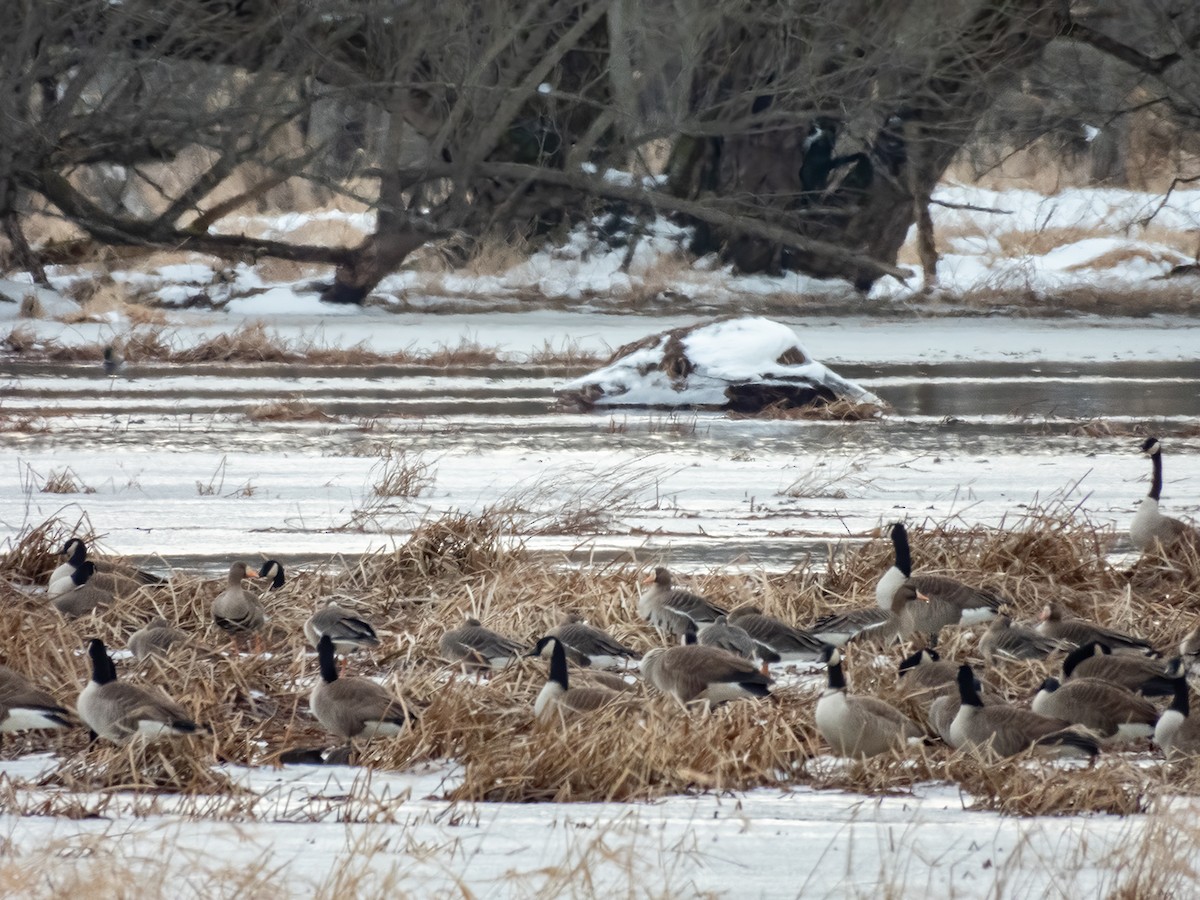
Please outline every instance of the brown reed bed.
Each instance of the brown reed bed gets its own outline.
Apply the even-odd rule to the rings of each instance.
[[[53,751],[61,761],[51,781],[65,790],[127,790],[235,796],[215,764],[272,765],[288,750],[333,747],[306,708],[317,665],[301,634],[302,623],[332,593],[377,625],[383,644],[352,665],[411,698],[418,722],[405,736],[354,748],[351,759],[377,770],[404,770],[423,763],[457,762],[463,772],[448,799],[470,801],[633,801],[692,791],[724,791],[804,785],[873,794],[904,793],[927,781],[959,785],[966,806],[1016,815],[1142,812],[1164,793],[1200,793],[1200,776],[1193,766],[1166,767],[1152,752],[1105,756],[1092,768],[1075,768],[1022,757],[989,766],[936,745],[912,748],[901,757],[832,765],[812,724],[813,707],[823,677],[790,678],[765,702],[734,704],[708,715],[683,710],[640,685],[621,703],[587,719],[552,725],[535,723],[530,706],[545,679],[544,661],[527,659],[485,680],[450,670],[438,657],[438,638],[469,615],[530,645],[564,611],[576,612],[642,651],[659,640],[635,612],[641,567],[613,564],[573,570],[554,567],[514,542],[507,512],[485,516],[455,515],[425,522],[397,549],[294,573],[283,590],[265,596],[270,621],[264,654],[236,654],[210,624],[209,606],[223,581],[181,574],[80,620],[64,620],[29,585],[43,582],[67,536],[91,532],[87,522],[50,521],[24,534],[0,561],[0,657],[71,705],[88,675],[84,641],[96,635],[117,649],[149,618],[161,614],[194,636],[169,658],[119,664],[122,678],[164,688],[214,731],[135,758],[128,748],[89,748],[83,733],[20,735],[0,744],[0,756],[10,758],[37,749]],[[952,523],[911,523],[910,534],[916,568],[989,584],[1010,597],[1016,618],[1031,619],[1051,598],[1112,627],[1139,633],[1163,649],[1174,647],[1200,614],[1200,561],[1191,555],[1144,558],[1129,571],[1111,567],[1103,555],[1115,537],[1071,507],[1031,511],[1000,529],[954,528]],[[891,562],[890,542],[879,536],[853,548],[832,550],[821,573],[804,563],[784,574],[710,572],[684,581],[727,608],[753,602],[769,613],[802,625],[836,608],[874,603],[874,580]],[[846,660],[852,690],[880,696],[915,714],[917,707],[897,679],[896,664],[912,647],[851,647]],[[1044,662],[980,670],[987,690],[1015,702],[1026,702],[1042,679],[1062,664],[1060,655]],[[948,657],[979,663],[980,628],[945,631],[938,648]]]

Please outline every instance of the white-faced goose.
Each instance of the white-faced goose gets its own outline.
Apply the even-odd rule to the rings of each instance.
[[[848,695],[842,666],[841,653],[838,648],[830,646],[825,652],[828,665],[828,682],[816,705],[815,720],[817,729],[836,755],[851,757],[868,757],[902,750],[909,740],[920,738],[923,733],[918,725],[894,707],[882,700],[874,697]]]
[[[1160,501],[1162,486],[1162,469],[1161,446],[1157,438],[1151,436],[1142,443],[1141,452],[1150,458],[1152,463],[1152,479],[1148,495],[1140,504],[1130,526],[1130,537],[1135,547],[1142,551],[1152,550],[1156,545],[1167,547],[1181,540],[1200,547],[1200,530],[1178,519],[1162,515],[1160,508]]]
[[[504,667],[525,654],[527,650],[516,641],[503,636],[485,627],[476,618],[468,618],[463,626],[446,632],[440,640],[439,646],[442,657],[452,663],[460,664],[469,671],[478,672]]]
[[[230,567],[226,589],[215,598],[212,605],[212,615],[215,625],[235,638],[244,635],[255,634],[262,628],[266,620],[264,607],[258,596],[246,589],[242,583],[247,577],[257,577],[257,573],[250,569],[242,562],[236,562]]]
[[[172,646],[188,640],[188,635],[180,629],[171,626],[165,618],[156,617],[129,637],[128,648],[136,659],[143,660],[152,656],[165,656]]]
[[[567,658],[564,645],[558,638],[551,636],[544,639],[548,641],[551,653],[548,680],[539,693],[534,705],[534,715],[540,721],[546,721],[559,716],[563,717],[596,711],[621,698],[619,693],[602,686],[571,686],[568,675]]]
[[[948,745],[953,746],[950,735],[950,728],[961,706],[961,699],[957,684],[958,663],[950,661],[937,662],[937,678],[944,677],[945,671],[943,665],[952,666],[954,670],[948,682],[940,682],[926,691],[925,698],[933,697],[926,710],[927,719],[930,729]],[[975,688],[986,705],[995,705],[1003,702],[1000,698],[991,696],[985,691],[981,682],[976,678]],[[929,664],[918,666],[915,671],[919,672]],[[922,698],[918,695],[916,699],[920,702]],[[935,651],[925,651],[931,653]]]
[[[330,600],[325,607],[318,610],[304,622],[303,631],[310,645],[316,648],[322,636],[329,636],[337,653],[346,654],[361,648],[378,646],[380,642],[372,625],[348,610],[338,605],[335,600]]]
[[[968,625],[990,620],[996,616],[1001,605],[1006,602],[1004,597],[989,589],[970,586],[950,577],[934,575],[913,575],[910,549],[906,527],[898,521],[890,529],[896,561],[878,581],[876,593],[878,607],[894,611],[895,594],[908,581],[931,603],[930,609],[923,614],[945,625],[955,624]],[[928,633],[928,628],[921,630]]]
[[[1095,642],[1103,643],[1112,650],[1125,653],[1146,654],[1154,653],[1154,649],[1150,643],[1142,639],[1110,629],[1093,622],[1079,618],[1065,616],[1063,607],[1057,601],[1044,605],[1037,629],[1040,634],[1063,644],[1076,647]]]
[[[164,694],[149,691],[138,686],[118,681],[116,669],[102,641],[92,638],[88,646],[93,673],[78,698],[77,709],[79,716],[96,735],[117,743],[123,743],[136,736],[148,741],[195,734],[201,729],[183,707]]]
[[[890,643],[898,638],[898,619],[891,611],[889,598],[889,608],[882,608],[878,606],[855,608],[823,616],[807,628],[807,632],[824,644],[843,646],[852,641],[856,643]]]
[[[823,643],[816,635],[791,626],[777,618],[763,614],[757,607],[747,606],[731,612],[728,617],[729,622],[745,630],[758,647],[758,656],[765,661],[800,661],[811,662],[822,658]],[[773,654],[775,658],[771,658],[768,654]]]
[[[21,674],[6,666],[0,664],[0,733],[12,733],[30,730],[65,728],[72,725],[69,711],[59,705],[53,696],[46,691],[34,685]]]
[[[1085,678],[1095,678],[1150,697],[1171,695],[1174,691],[1169,675],[1171,664],[1158,659],[1128,654],[1113,654],[1106,645],[1096,642],[1091,642],[1075,649],[1063,660],[1063,682]]]
[[[562,645],[569,660],[579,666],[601,668],[624,668],[631,662],[641,658],[641,654],[625,645],[603,630],[590,625],[576,615],[564,613],[559,623],[538,640],[532,655],[545,658],[551,655],[551,641],[556,638]]]
[[[995,665],[997,659],[1018,661],[1044,659],[1060,647],[1058,642],[1041,634],[1036,630],[1019,625],[1013,625],[1010,615],[1001,615],[992,622],[980,643],[980,651],[989,666]]]
[[[1154,732],[1154,741],[1164,752],[1168,759],[1176,759],[1200,756],[1200,719],[1190,717],[1189,687],[1185,677],[1181,676],[1172,679],[1173,699],[1169,708],[1161,714]]]
[[[682,705],[703,701],[709,708],[732,700],[768,697],[772,679],[749,661],[721,649],[699,645],[687,645],[667,648],[656,648],[647,652],[642,660],[641,669],[644,679],[660,691],[673,697]]]
[[[111,591],[105,590],[94,584],[94,564],[90,561],[85,561],[72,571],[71,577],[74,587],[54,598],[50,603],[57,611],[68,617],[77,618],[88,614],[97,609],[111,606],[115,599]]]
[[[93,573],[90,577],[96,587],[121,597],[128,596],[144,586],[163,583],[163,579],[130,566],[106,561],[88,560],[88,546],[81,538],[71,538],[65,543],[61,554],[66,560],[53,570],[49,581],[48,594],[52,599],[68,591],[77,583],[71,576],[86,562],[91,563]]]
[[[378,683],[362,677],[339,677],[334,654],[334,643],[328,635],[323,635],[317,643],[320,678],[310,693],[310,708],[318,722],[328,731],[349,741],[358,738],[390,737],[400,734],[415,718],[404,699],[394,696]]]
[[[737,625],[730,624],[726,616],[718,616],[713,624],[700,633],[698,643],[704,645],[726,650],[751,661],[761,660],[764,664],[779,661],[780,656],[768,648],[762,648],[760,653],[760,647],[745,629]]]
[[[1095,757],[1100,752],[1096,738],[1058,719],[1048,718],[1026,709],[1005,705],[984,705],[976,687],[976,680],[970,666],[962,665],[957,678],[960,697],[960,707],[949,728],[950,743],[957,749],[964,749],[978,754],[1005,757],[1014,755],[1035,747],[1060,755]]]
[[[1031,707],[1035,713],[1087,727],[1098,734],[1107,742],[1122,742],[1152,737],[1159,712],[1148,700],[1122,687],[1092,678],[1073,679],[1062,685],[1056,678],[1046,678],[1032,701]]]
[[[673,586],[671,573],[664,566],[655,568],[653,577],[644,581],[648,586],[641,592],[638,603],[638,611],[645,618],[664,636],[684,636],[691,627],[701,631],[727,612],[700,596]]]

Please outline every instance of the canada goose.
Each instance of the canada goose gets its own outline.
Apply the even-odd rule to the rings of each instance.
[[[571,687],[568,678],[567,658],[563,641],[553,636],[545,638],[549,643],[551,654],[548,680],[539,693],[534,705],[534,715],[540,721],[546,721],[556,716],[564,716],[595,711],[617,700],[621,695],[605,687],[595,686]]]
[[[1200,755],[1200,719],[1190,717],[1189,687],[1185,677],[1181,676],[1172,680],[1173,700],[1169,708],[1161,714],[1154,732],[1154,741],[1164,752],[1168,759],[1191,757]]]
[[[1143,552],[1153,549],[1156,544],[1166,547],[1180,540],[1187,540],[1200,547],[1200,530],[1178,519],[1162,515],[1159,508],[1162,485],[1162,468],[1161,447],[1157,438],[1149,437],[1142,443],[1141,452],[1150,458],[1152,463],[1152,479],[1148,495],[1140,504],[1130,525],[1130,537],[1135,547]]]
[[[1157,659],[1126,654],[1122,655],[1113,654],[1110,648],[1098,642],[1091,642],[1075,649],[1063,660],[1063,682],[1085,678],[1095,678],[1151,697],[1172,695],[1174,689],[1169,676],[1169,664]]]
[[[970,666],[962,665],[956,678],[959,691],[960,707],[949,728],[950,743],[953,747],[1003,757],[1011,756],[1035,746],[1052,749],[1058,754],[1095,757],[1100,751],[1096,739],[1082,731],[1072,729],[1066,721],[1046,717],[1032,711],[1006,705],[984,706],[976,687],[976,680]]]
[[[265,611],[259,599],[242,585],[242,581],[248,577],[257,577],[257,573],[242,562],[235,562],[229,569],[227,587],[212,602],[212,615],[214,623],[236,639],[239,635],[255,633],[260,630],[265,623]]]
[[[769,696],[769,685],[774,681],[751,662],[724,650],[699,644],[652,649],[643,656],[641,668],[644,678],[660,691],[673,697],[682,705],[703,701],[709,708],[732,700],[759,698]]]
[[[588,624],[575,615],[565,614],[559,624],[552,628],[538,641],[531,655],[545,657],[552,654],[551,642],[555,639],[561,643],[569,660],[581,666],[603,668],[624,668],[630,661],[641,659],[641,654],[623,644],[604,631]]]
[[[1058,642],[1043,635],[1033,629],[1013,624],[1010,616],[1002,615],[993,620],[980,642],[980,651],[989,666],[995,665],[997,658],[1009,660],[1027,660],[1044,659],[1060,647]]]
[[[71,727],[70,713],[56,702],[52,695],[33,684],[21,674],[6,666],[0,664],[0,733],[11,733],[30,730]]]
[[[806,630],[824,644],[843,646],[851,641],[888,643],[898,638],[898,621],[889,608],[874,606],[851,609],[821,617]]]
[[[339,605],[331,599],[324,608],[318,610],[304,622],[303,631],[311,646],[316,648],[322,636],[330,636],[337,653],[346,654],[359,648],[378,646],[380,642],[373,628],[370,624]]]
[[[505,666],[525,653],[525,648],[519,643],[503,636],[485,627],[475,618],[468,618],[464,625],[445,633],[440,640],[439,646],[442,656],[449,662],[462,664],[466,669],[477,672]]]
[[[738,608],[729,614],[728,621],[746,631],[759,648],[759,656],[765,661],[815,661],[821,658],[823,643],[817,636],[801,629],[795,628],[776,618],[763,614],[756,606]],[[778,660],[772,660],[767,656],[767,652],[773,653]]]
[[[651,585],[640,593],[637,611],[665,636],[672,635],[680,636],[686,634],[691,623],[700,632],[726,612],[700,596],[672,586],[672,577],[668,569],[660,566],[655,569],[653,579],[648,578],[643,582]]]
[[[702,645],[720,648],[752,661],[761,659],[764,664],[780,661],[780,656],[772,650],[757,643],[744,628],[728,622],[727,616],[723,615],[717,617],[713,624],[700,633],[698,642]]]
[[[120,372],[124,362],[123,358],[119,356],[111,345],[106,345],[103,349],[102,367],[104,374],[110,378],[115,378]]]
[[[172,645],[187,640],[188,636],[184,631],[171,626],[165,618],[156,617],[129,637],[128,648],[136,659],[141,660],[157,655],[166,655]]]
[[[285,585],[285,575],[283,565],[276,560],[271,559],[266,561],[260,566],[257,577],[264,580],[270,579],[266,589],[267,591],[278,591]]]
[[[944,621],[945,625],[956,624],[969,625],[995,618],[1005,598],[989,589],[972,587],[950,577],[934,575],[912,575],[911,555],[906,528],[902,522],[896,522],[890,530],[896,560],[878,581],[876,592],[877,603],[880,608],[894,611],[895,594],[905,582],[911,582],[917,592],[927,598],[932,607],[921,615],[928,615],[931,621]]]
[[[1045,605],[1040,615],[1037,631],[1047,638],[1077,647],[1094,642],[1103,643],[1111,649],[1132,653],[1148,654],[1154,652],[1154,648],[1145,640],[1107,628],[1081,618],[1064,617],[1064,611],[1061,605],[1054,601]]]
[[[1031,703],[1032,710],[1041,715],[1084,726],[1096,732],[1106,741],[1127,741],[1153,736],[1158,715],[1156,707],[1147,700],[1121,687],[1093,678],[1073,679],[1064,684],[1053,678],[1046,678]]]
[[[867,757],[903,749],[908,740],[921,737],[923,733],[917,724],[891,705],[875,697],[848,695],[841,662],[841,651],[831,645],[825,652],[828,668],[828,684],[818,700],[815,710],[815,722],[818,731],[838,756]]]
[[[326,633],[316,642],[321,676],[310,695],[310,707],[314,716],[326,730],[344,739],[386,737],[400,734],[414,717],[403,699],[394,696],[378,683],[362,677],[340,677],[335,660],[333,640]]]
[[[144,574],[131,569],[120,570],[111,564],[102,566],[95,561],[87,559],[88,547],[81,538],[71,538],[64,544],[62,555],[67,559],[52,571],[48,587],[48,596],[55,598],[73,589],[74,585],[81,583],[73,578],[85,562],[92,564],[90,578],[94,587],[118,596],[125,596],[133,593],[146,584],[155,583],[160,580],[151,575],[135,578],[125,572],[132,572],[140,576]]]
[[[943,660],[935,650],[926,648],[917,651],[902,661],[898,667],[899,686],[908,696],[931,698],[951,690],[957,691],[956,681],[959,664],[950,660]]]
[[[85,561],[74,569],[71,578],[75,587],[53,599],[50,603],[63,615],[73,618],[84,616],[99,608],[110,606],[115,598],[111,592],[103,589],[92,583],[95,567],[91,561]]]
[[[87,644],[93,673],[79,696],[77,706],[79,716],[94,733],[116,743],[124,743],[136,735],[150,742],[162,738],[195,734],[200,728],[181,706],[162,693],[156,693],[134,685],[117,681],[117,670],[100,639],[93,639]]]

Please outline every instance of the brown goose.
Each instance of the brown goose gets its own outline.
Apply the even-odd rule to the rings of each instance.
[[[125,564],[104,560],[90,560],[94,566],[96,586],[120,596],[129,595],[144,585],[164,584],[164,579]],[[73,588],[72,573],[87,560],[88,548],[86,542],[79,538],[74,537],[66,541],[61,552],[64,561],[52,571],[48,585],[48,596],[54,598]]]
[[[791,626],[776,618],[763,614],[757,607],[747,606],[731,612],[728,617],[729,622],[745,630],[758,647],[758,657],[768,662],[783,661],[799,661],[812,662],[821,658],[823,643],[816,635]],[[770,658],[767,653],[775,655],[775,659]]]
[[[1044,659],[1060,647],[1057,641],[1044,636],[1034,629],[1012,624],[1011,616],[1002,615],[993,620],[980,642],[980,650],[988,666],[995,666],[997,658],[1014,661]]]
[[[1041,613],[1037,631],[1043,636],[1070,646],[1076,647],[1095,642],[1103,643],[1112,650],[1128,653],[1148,654],[1154,652],[1154,648],[1145,640],[1104,627],[1090,621],[1073,617],[1066,617],[1062,606],[1054,601],[1045,605]]]
[[[825,652],[828,668],[828,684],[818,700],[815,711],[815,722],[818,731],[838,756],[867,757],[903,750],[908,740],[920,738],[923,732],[914,722],[894,707],[876,697],[848,695],[842,667],[841,654],[838,648],[830,646]]]
[[[463,665],[466,669],[477,672],[506,666],[526,653],[525,648],[518,642],[505,637],[485,627],[476,618],[468,618],[464,625],[445,633],[439,643],[440,652],[446,661]]]
[[[1032,711],[1005,705],[984,705],[976,687],[976,680],[970,666],[962,665],[956,679],[959,690],[960,707],[949,728],[950,743],[954,748],[1006,758],[1036,746],[1063,755],[1095,757],[1099,751],[1097,740],[1085,732],[1073,729],[1064,721],[1042,716]]]
[[[1161,447],[1157,437],[1148,437],[1142,445],[1141,452],[1150,458],[1152,463],[1152,479],[1148,496],[1140,504],[1130,526],[1130,537],[1135,547],[1143,552],[1151,550],[1156,546],[1167,547],[1179,541],[1186,541],[1200,548],[1200,530],[1178,519],[1162,515],[1159,507],[1162,485],[1162,468]]]
[[[1064,659],[1063,666],[1064,683],[1075,679],[1092,678],[1107,682],[1150,697],[1172,695],[1174,690],[1171,680],[1170,670],[1172,665],[1161,660],[1130,654],[1113,654],[1110,648],[1098,642],[1091,642],[1075,649]]]
[[[547,721],[557,717],[565,717],[577,714],[592,712],[610,704],[619,699],[621,695],[617,692],[601,686],[571,686],[568,677],[567,658],[564,645],[558,638],[551,636],[545,639],[549,642],[551,655],[548,679],[535,701],[534,714],[539,721]]]
[[[105,590],[93,583],[95,567],[91,561],[85,561],[73,570],[71,577],[74,587],[54,598],[50,603],[57,611],[70,618],[78,618],[99,609],[111,606],[115,599],[111,591]]]
[[[652,580],[648,577],[644,583],[650,585],[640,593],[637,611],[665,636],[685,636],[691,627],[700,632],[726,612],[700,596],[673,586],[671,573],[664,567],[656,567]]]
[[[580,666],[602,668],[624,668],[631,661],[641,659],[641,654],[625,645],[604,631],[588,624],[575,615],[565,613],[559,624],[549,630],[537,643],[532,655],[545,657],[552,653],[550,645],[552,638],[561,642],[569,660]]]
[[[906,658],[900,663],[898,671],[899,685],[906,695],[931,701],[935,697],[956,690],[956,681],[959,664],[950,660],[942,660],[937,652],[931,649],[921,649]]]
[[[57,703],[52,695],[33,684],[21,674],[6,666],[0,664],[0,733],[13,733],[22,731],[71,727],[70,712]]]
[[[824,644],[843,646],[851,641],[860,642],[878,641],[885,644],[898,638],[896,617],[892,614],[891,609],[874,606],[855,608],[823,616],[807,628],[807,632]]]
[[[326,730],[349,741],[358,738],[390,737],[400,734],[414,718],[405,699],[394,696],[378,683],[362,677],[339,677],[334,654],[334,644],[329,635],[322,635],[317,644],[321,677],[310,693],[310,707],[314,716]]]
[[[644,679],[662,692],[673,697],[682,705],[702,701],[709,707],[733,700],[767,697],[772,679],[749,661],[721,649],[699,645],[686,645],[649,650],[643,658],[641,668]]]
[[[1200,661],[1200,625],[1186,635],[1180,644],[1179,652],[1184,662],[1185,667],[1190,670]]]
[[[310,645],[316,648],[322,636],[329,636],[337,653],[346,654],[360,648],[378,646],[380,642],[372,626],[367,622],[337,604],[335,600],[329,600],[326,606],[318,610],[304,622],[303,631]]]
[[[88,645],[92,666],[92,676],[79,696],[77,706],[79,716],[94,734],[117,743],[124,743],[136,736],[148,741],[169,737],[188,736],[202,730],[181,706],[161,692],[153,692],[134,685],[117,681],[116,669],[102,641],[93,638]]]
[[[745,629],[728,621],[727,616],[722,615],[717,617],[713,624],[705,629],[699,636],[698,644],[726,650],[743,658],[753,661],[761,659],[764,664],[781,661],[779,655],[772,650],[758,644]]]
[[[1089,728],[1107,742],[1121,742],[1152,737],[1159,714],[1156,707],[1146,699],[1122,687],[1092,678],[1073,679],[1064,685],[1054,678],[1048,678],[1043,681],[1030,706],[1034,712],[1047,717],[1060,719]]]
[[[186,641],[189,637],[184,631],[171,626],[165,618],[156,617],[129,637],[128,648],[136,659],[143,660],[152,656],[165,656],[173,645]]]
[[[1173,700],[1169,708],[1162,713],[1155,728],[1154,741],[1164,752],[1168,759],[1176,759],[1200,756],[1200,720],[1190,716],[1189,686],[1185,677],[1181,676],[1172,679],[1173,693]]]
[[[927,594],[920,589],[917,579],[911,579],[900,586],[893,595],[892,612],[898,617],[900,637],[906,638],[916,635],[923,635],[931,647],[935,645],[941,630],[946,627],[964,625],[987,620],[996,616],[1002,600],[998,595],[993,595],[997,605],[988,608],[986,614],[979,608],[964,608],[960,603],[977,603],[967,592],[944,590],[939,593]]]
[[[253,634],[259,631],[265,623],[265,611],[260,599],[241,584],[248,577],[257,577],[257,573],[242,562],[236,562],[230,567],[227,587],[214,600],[212,606],[212,615],[214,623],[221,629],[235,638],[241,635]]]

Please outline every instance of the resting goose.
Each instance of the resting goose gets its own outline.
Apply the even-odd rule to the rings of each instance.
[[[887,609],[877,606],[856,608],[823,616],[806,630],[824,644],[843,646],[852,641],[857,643],[875,641],[887,643],[898,638],[898,622],[889,605]]]
[[[848,695],[842,667],[841,653],[838,648],[830,646],[825,652],[828,668],[828,682],[817,703],[814,716],[817,730],[838,756],[867,757],[902,750],[909,739],[920,738],[923,733],[919,726],[893,706],[875,697]]]
[[[1145,640],[1107,628],[1080,618],[1064,617],[1064,611],[1061,605],[1053,601],[1045,605],[1041,613],[1037,631],[1046,638],[1076,647],[1095,642],[1102,643],[1113,650],[1129,653],[1149,654],[1154,652],[1152,645]]]
[[[691,626],[700,632],[726,612],[702,597],[679,588],[673,587],[671,572],[662,566],[655,568],[653,577],[642,582],[650,585],[639,594],[638,611],[645,618],[664,636],[684,636]]]
[[[184,631],[171,626],[165,618],[156,617],[129,637],[128,648],[136,659],[143,660],[149,657],[166,655],[173,645],[187,640],[188,636]]]
[[[360,648],[378,646],[380,642],[373,628],[370,624],[339,605],[331,598],[326,606],[318,610],[304,622],[303,631],[310,645],[316,648],[321,638],[326,635],[332,640],[335,651],[344,655]]]
[[[84,561],[72,571],[71,579],[74,587],[54,598],[50,603],[57,611],[68,617],[77,618],[86,615],[99,608],[111,606],[115,598],[111,591],[106,590],[93,583],[95,567],[91,561]]]
[[[551,653],[548,680],[539,693],[534,705],[534,715],[540,721],[547,721],[557,716],[563,717],[595,711],[617,700],[620,694],[605,687],[597,686],[570,687],[568,675],[567,658],[564,643],[553,635],[546,639]]]
[[[821,658],[823,643],[816,635],[791,626],[775,617],[764,615],[758,607],[749,606],[737,609],[729,614],[728,621],[744,630],[758,647],[758,656],[766,661],[799,661],[812,662]],[[776,658],[771,660],[767,653],[773,654]]]
[[[283,565],[276,560],[270,559],[263,563],[258,572],[258,578],[269,581],[266,587],[266,591],[277,591],[283,588],[286,580]]]
[[[717,617],[713,624],[700,633],[698,642],[702,645],[726,650],[745,659],[753,661],[760,660],[765,664],[780,661],[780,656],[769,648],[760,646],[743,627],[734,624],[730,624],[726,615]]]
[[[751,662],[721,649],[699,645],[686,645],[667,648],[655,648],[646,653],[642,661],[641,669],[644,679],[662,692],[673,697],[682,705],[703,701],[709,708],[732,700],[761,698],[769,695],[770,676],[765,674]]]
[[[518,642],[503,636],[485,627],[476,618],[468,618],[464,625],[445,633],[439,643],[441,655],[449,662],[463,665],[465,669],[478,672],[504,667],[525,654],[525,648]]]
[[[1172,680],[1173,700],[1169,708],[1161,714],[1154,732],[1154,741],[1164,752],[1168,759],[1173,759],[1200,756],[1200,719],[1190,717],[1189,687],[1185,677],[1180,676]]]
[[[926,648],[917,651],[902,661],[898,669],[899,686],[907,695],[916,697],[938,695],[951,688],[956,689],[956,681],[959,664],[950,660],[943,660],[935,650]]]
[[[556,640],[561,643],[569,660],[579,666],[602,668],[625,668],[630,661],[641,659],[641,654],[625,645],[601,629],[589,625],[576,615],[564,613],[559,624],[549,630],[537,641],[534,651],[529,655],[545,657],[552,655],[552,642]]]
[[[230,634],[235,640],[238,636],[258,632],[265,623],[265,610],[259,598],[243,586],[242,582],[248,577],[257,577],[257,573],[250,569],[242,562],[235,562],[229,569],[227,587],[214,600],[212,606],[212,618],[217,627]]]
[[[1098,642],[1091,642],[1075,649],[1063,660],[1063,682],[1085,678],[1095,678],[1150,697],[1171,695],[1174,690],[1171,680],[1170,669],[1172,665],[1161,660],[1127,654],[1121,655],[1113,654],[1110,648]]]
[[[314,716],[326,730],[349,741],[358,738],[390,737],[400,734],[415,717],[410,712],[406,701],[393,695],[376,682],[360,677],[339,677],[332,638],[323,634],[317,643],[320,678],[310,693],[310,707]]]
[[[117,743],[123,743],[136,736],[148,741],[195,734],[201,729],[182,707],[164,694],[153,692],[134,685],[117,681],[116,669],[101,639],[92,639],[87,646],[92,666],[92,676],[79,696],[77,706],[78,715],[96,735]]]
[[[1158,438],[1150,437],[1142,443],[1141,452],[1150,458],[1152,463],[1152,479],[1148,495],[1140,504],[1130,526],[1130,537],[1135,547],[1143,552],[1153,549],[1157,544],[1166,547],[1182,539],[1200,547],[1200,530],[1178,519],[1162,515],[1159,507],[1162,485],[1162,468],[1161,447]]]
[[[1119,742],[1151,737],[1154,733],[1158,715],[1157,708],[1147,700],[1117,685],[1091,678],[1072,679],[1064,685],[1054,678],[1046,678],[1031,703],[1032,710],[1041,715],[1084,726],[1099,734],[1104,741]]]
[[[1181,658],[1183,659],[1185,667],[1190,670],[1200,661],[1200,625],[1192,631],[1181,641],[1179,650]]]
[[[13,733],[22,731],[71,727],[70,712],[56,702],[52,695],[33,684],[21,674],[6,666],[0,664],[0,733]]]
[[[1046,717],[1032,711],[1006,705],[984,705],[976,687],[976,680],[970,666],[962,665],[956,678],[959,691],[960,707],[949,727],[950,742],[953,748],[1002,757],[1015,755],[1033,747],[1048,748],[1061,755],[1095,757],[1099,751],[1097,739],[1081,731],[1072,729],[1066,721]]]
[[[143,586],[163,582],[159,577],[125,566],[118,566],[108,562],[99,563],[87,559],[88,545],[81,538],[71,538],[65,543],[61,555],[67,559],[52,571],[47,592],[51,598],[55,598],[72,589],[74,583],[73,576],[85,562],[91,563],[93,573],[90,577],[96,587],[118,596],[125,596],[133,593]]]
[[[992,622],[980,643],[980,651],[989,666],[995,665],[997,659],[1018,661],[1044,659],[1060,647],[1058,642],[1041,634],[1037,630],[1013,624],[1010,616],[1001,615]]]

